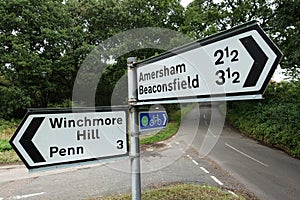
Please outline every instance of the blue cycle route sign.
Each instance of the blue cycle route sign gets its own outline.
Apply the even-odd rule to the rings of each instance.
[[[139,127],[140,131],[148,131],[157,129],[161,129],[166,128],[166,127],[168,120],[168,116],[166,112],[167,111],[150,111],[146,112],[140,112],[139,115]]]

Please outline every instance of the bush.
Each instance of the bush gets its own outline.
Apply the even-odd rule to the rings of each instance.
[[[46,106],[49,108],[69,108],[73,106],[73,102],[69,99],[66,99],[61,102],[52,104],[50,103]]]
[[[282,149],[293,156],[300,158],[300,86],[299,82],[283,82],[281,83],[273,83],[268,86],[265,95],[265,99],[257,101],[232,102],[228,104],[228,113],[227,117],[231,124],[239,129],[244,133],[269,145]]]
[[[12,148],[10,144],[9,145],[9,140],[12,136],[16,129],[19,122],[18,120],[14,120],[8,121],[1,119],[0,120],[0,152],[2,152],[12,150]]]
[[[8,141],[9,140],[0,140],[0,152],[7,151],[11,150],[12,148]]]
[[[14,86],[7,87],[3,86],[0,86],[0,97],[1,95],[0,102],[0,118],[6,119],[10,119],[14,117],[22,118],[24,113],[26,113],[24,111],[31,103],[31,98],[25,94],[26,93],[19,88]]]

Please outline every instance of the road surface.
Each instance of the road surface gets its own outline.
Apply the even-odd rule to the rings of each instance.
[[[69,169],[61,169],[53,171],[33,173],[28,174],[27,170],[23,165],[7,166],[0,166],[0,200],[5,199],[83,199],[128,193],[131,193],[131,186],[130,163],[129,158],[122,160],[101,164],[78,167]],[[149,146],[143,146],[141,155],[142,185],[143,190],[168,184],[181,182],[188,183],[194,183],[203,185],[220,187],[234,195],[242,193],[248,195],[246,189],[241,185],[231,176],[223,171],[210,160],[200,158],[198,152],[193,149],[184,139],[188,132],[181,132],[186,129],[181,129],[176,136],[168,140]],[[194,124],[187,129],[197,128],[199,124]],[[183,127],[186,122],[183,120]]]
[[[280,151],[261,145],[257,142],[242,135],[228,125],[223,123],[224,118],[215,107],[209,107],[201,106],[200,111],[197,106],[182,120],[178,133],[170,139],[151,146],[143,146],[141,155],[142,183],[143,190],[167,184],[180,182],[195,183],[220,187],[234,195],[242,193],[251,199],[253,194],[260,199],[297,199],[300,195],[300,161],[291,157]],[[130,163],[129,158],[123,160],[59,170],[29,174],[23,165],[0,166],[0,200],[7,199],[84,199],[103,196],[130,193],[131,189]]]
[[[291,157],[279,150],[267,147],[254,140],[244,136],[225,123],[222,133],[218,139],[218,141],[212,150],[207,156],[214,161],[223,169],[232,175],[243,184],[260,199],[267,200],[295,200],[300,198],[300,160]],[[216,136],[210,129],[213,129],[214,127],[209,128],[209,124],[219,124],[216,122],[222,120],[223,116],[221,115],[216,106],[210,107],[200,105],[200,115],[201,119],[199,124],[199,128],[197,136],[193,142],[195,148],[199,149],[200,145],[203,140],[203,135],[205,134],[212,138]],[[211,117],[213,112],[215,117]]]

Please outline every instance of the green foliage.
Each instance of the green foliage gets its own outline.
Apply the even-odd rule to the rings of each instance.
[[[8,142],[10,138],[11,138],[17,127],[19,122],[19,120],[15,121],[16,120],[9,121],[5,121],[7,120],[0,119],[0,152],[2,151],[11,150],[11,147]]]
[[[12,150],[12,148],[8,141],[9,140],[0,140],[0,152]]]
[[[71,64],[78,61],[74,58],[69,56],[69,51],[74,49],[68,41],[72,40],[69,36],[72,28],[71,17],[60,1],[8,0],[2,0],[0,3],[0,12],[1,16],[0,25],[0,39],[1,43],[0,50],[0,58],[1,74],[10,82],[10,86],[17,88],[23,93],[31,98],[30,106],[37,107],[46,107],[48,102],[60,101],[71,93],[72,76],[74,79],[76,72]]]
[[[9,139],[11,138],[17,127],[19,121],[11,120],[13,121],[8,121],[1,119],[0,120],[0,152],[2,152],[12,150],[12,148],[9,143]]]
[[[240,24],[254,20],[258,21],[261,26],[280,48],[284,55],[281,65],[282,68],[287,69],[287,74],[296,80],[300,78],[300,71],[299,67],[300,57],[300,45],[299,41],[300,21],[299,14],[300,4],[300,0],[276,0],[272,1],[266,0],[249,0],[245,1],[235,0],[224,0],[219,3],[215,3],[211,0],[194,0],[187,8],[184,14],[184,22],[179,29],[184,33],[187,34],[196,39],[204,37],[220,31],[228,29]]]
[[[240,1],[224,0],[220,3],[216,3],[212,0],[195,0],[189,4],[185,13],[185,19],[184,23],[181,27],[181,31],[188,34],[194,38],[202,38],[217,32],[228,29],[240,24],[254,20],[258,20],[264,28],[266,24],[267,24],[272,13],[271,4],[266,0],[256,0]]]
[[[0,97],[1,95],[0,102],[0,118],[6,119],[8,120],[15,116],[23,117],[22,116],[23,112],[22,111],[26,109],[26,107],[30,105],[31,103],[31,99],[24,91],[19,88],[15,86],[6,87],[0,86]]]
[[[300,97],[299,93],[300,89],[300,82],[283,82],[281,83],[272,83],[267,89],[264,100],[256,101],[230,102],[228,110],[228,117],[231,123],[245,133],[256,139],[257,139],[267,144],[284,150],[293,156],[300,158]]]
[[[160,131],[154,135],[148,136],[143,136],[141,139],[140,144],[142,144],[143,145],[156,143],[156,142],[165,140],[173,136],[177,131],[179,127],[180,123],[178,122],[169,122],[167,125],[166,129]]]
[[[73,106],[73,104],[71,100],[70,99],[66,99],[61,102],[58,102],[54,104],[48,104],[48,106],[46,107],[53,108],[69,108]]]
[[[9,140],[12,136],[16,129],[20,121],[18,120],[13,120],[9,121],[1,119],[0,120],[0,163],[16,162],[21,160],[19,158],[16,154],[12,149],[11,145],[9,144]]]
[[[240,24],[254,20],[256,20],[260,22],[261,26],[265,28],[268,23],[269,23],[270,17],[271,15],[272,17],[272,7],[271,9],[272,4],[271,1],[267,0],[249,0],[245,1],[231,0],[223,0],[219,5],[219,9],[221,14],[221,18],[219,21],[221,25],[223,28],[236,26],[236,25]]]
[[[94,47],[109,37],[123,31],[141,27],[163,27],[177,30],[183,19],[183,9],[178,0],[150,1],[142,0],[127,1],[107,0],[101,1],[97,0],[85,1],[70,0],[66,1],[52,0],[41,1],[29,0],[0,0],[0,85],[7,94],[3,100],[7,102],[11,99],[17,98],[9,105],[1,104],[6,107],[5,112],[0,111],[0,117],[4,115],[8,118],[17,110],[29,107],[45,107],[59,103],[72,98],[72,91],[75,78],[78,70],[86,57]],[[108,105],[114,85],[125,72],[126,62],[119,62],[109,69],[106,76],[99,82],[97,105]],[[149,49],[134,56],[151,57],[157,50]],[[25,103],[14,102],[18,100]],[[103,57],[104,61],[109,58]],[[119,60],[126,60],[119,57]],[[9,92],[5,90],[14,90]]]
[[[278,45],[284,54],[284,57],[281,62],[281,67],[287,69],[287,74],[296,80],[300,78],[300,71],[299,67],[300,59],[300,44],[299,40],[300,28],[300,19],[299,15],[300,5],[300,0],[275,0],[273,6],[275,7],[273,17],[270,18],[270,32],[272,37]]]
[[[8,119],[12,117],[22,117],[26,107],[45,107],[59,104],[72,97],[74,82],[78,71],[84,61],[94,47],[100,45],[102,41],[121,32],[144,27],[158,27],[179,31],[195,38],[201,38],[251,20],[258,20],[261,25],[279,46],[285,55],[281,66],[286,69],[293,78],[299,78],[299,13],[300,1],[293,0],[289,1],[279,0],[251,0],[247,1],[227,0],[218,3],[214,1],[194,0],[185,10],[180,4],[180,0],[164,0],[160,1],[136,0],[92,0],[86,1],[70,0],[66,1],[56,0],[37,1],[33,0],[0,0],[0,7],[0,108],[0,116]],[[107,62],[111,57],[118,62],[108,67],[103,76],[99,82],[95,97],[96,105],[110,105],[112,93],[119,80],[126,72],[126,58],[130,56],[136,56],[141,60],[162,52],[172,47],[181,45],[188,42],[179,38],[170,38],[168,34],[160,34],[160,36],[147,39],[137,46],[137,50],[120,57],[115,56],[119,52],[126,52],[131,41],[127,40],[128,44],[118,45],[113,51],[106,55],[101,55],[101,62]],[[122,81],[122,86],[116,90],[117,94],[123,94],[121,102],[126,103],[126,97],[122,92],[127,90]],[[159,49],[143,48],[153,44],[163,43],[161,41],[169,41]],[[85,96],[86,85],[82,84],[82,89],[78,90]],[[94,74],[90,73],[84,81],[89,82]],[[102,48],[110,49],[110,46]]]
[[[6,163],[19,162],[21,161],[17,154],[14,152],[16,151],[10,150],[9,151],[5,151],[1,152],[0,150],[0,163]]]
[[[194,1],[190,3],[185,12],[185,20],[183,24],[180,28],[180,30],[184,33],[189,35],[193,38],[202,38],[217,32],[220,30],[219,26],[218,21],[220,18],[220,14],[221,14],[218,9],[218,5],[213,2],[213,0],[194,0]]]
[[[11,121],[5,120],[0,118],[0,139],[4,139],[1,136],[4,134],[12,135],[12,134],[18,125],[20,121],[21,120],[13,120],[15,119],[9,120]]]

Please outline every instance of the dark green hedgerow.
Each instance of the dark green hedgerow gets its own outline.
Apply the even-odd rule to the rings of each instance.
[[[269,85],[264,96],[265,99],[257,101],[232,102],[228,104],[228,113],[227,117],[231,124],[246,134],[269,145],[282,149],[294,157],[300,158],[300,82],[283,82],[281,83],[273,83]]]

